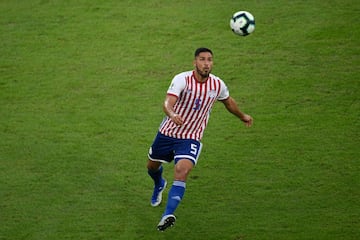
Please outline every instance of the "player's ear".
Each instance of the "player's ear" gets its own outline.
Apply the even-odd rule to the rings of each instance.
[[[194,58],[193,63],[194,68],[196,65],[196,60]]]

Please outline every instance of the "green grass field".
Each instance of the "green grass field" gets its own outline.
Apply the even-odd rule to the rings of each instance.
[[[225,240],[360,239],[360,18],[360,2],[355,0],[291,1],[222,1],[210,0],[168,1],[154,0],[120,1],[0,0],[0,240],[25,239],[29,240],[50,239],[120,239]],[[254,117],[255,125],[247,129],[220,104],[216,104],[203,140],[204,147],[198,164],[191,174],[184,199],[176,213],[178,218],[175,227],[162,233],[155,230],[165,204],[158,208],[151,208],[149,202],[152,191],[152,182],[146,171],[147,152],[163,116],[162,103],[171,78],[179,72],[192,69],[193,51],[202,45],[214,50],[214,73],[222,78],[243,110]],[[256,31],[246,38],[234,35],[229,28],[229,17],[237,10],[249,10],[256,18]],[[165,177],[172,182],[173,164],[165,165]]]

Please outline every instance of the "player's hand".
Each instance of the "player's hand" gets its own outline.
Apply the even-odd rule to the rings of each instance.
[[[241,119],[245,124],[245,126],[250,127],[251,127],[253,123],[253,119],[250,115],[244,114],[242,118]]]
[[[179,114],[174,114],[170,117],[173,122],[180,126],[183,125],[184,122],[182,118]]]

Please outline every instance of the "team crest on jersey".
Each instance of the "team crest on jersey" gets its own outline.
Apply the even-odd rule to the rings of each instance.
[[[216,90],[210,90],[209,89],[208,94],[210,98],[215,98],[217,94]]]

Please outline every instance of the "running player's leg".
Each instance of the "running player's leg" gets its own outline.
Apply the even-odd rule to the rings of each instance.
[[[147,163],[147,165],[148,173],[153,180],[155,185],[159,185],[161,183],[162,175],[163,170],[162,163],[157,161],[153,161],[149,159]]]
[[[168,138],[159,133],[158,133],[154,140],[152,145],[149,150],[147,167],[148,171],[148,175],[153,179],[154,183],[154,190],[151,199],[151,206],[155,207],[161,204],[162,198],[162,194],[166,186],[167,182],[162,176],[163,169],[162,164],[164,162],[170,162],[173,158],[173,151],[169,142]]]
[[[172,185],[168,194],[168,198],[166,208],[164,214],[165,215],[173,214],[181,201],[183,198],[185,192],[186,186],[186,180],[188,176],[194,165],[194,164],[191,160],[187,159],[182,159],[176,162],[174,173],[174,181]]]
[[[147,164],[148,174],[153,180],[154,182],[154,188],[153,193],[151,199],[151,206],[155,207],[160,205],[160,204],[162,200],[162,194],[164,190],[166,187],[167,182],[166,181],[162,176],[163,168],[160,162],[153,161],[149,159]]]
[[[186,159],[181,159],[176,162],[174,173],[174,181],[169,191],[168,196],[166,208],[160,221],[158,225],[158,230],[163,231],[174,224],[176,219],[174,213],[176,209],[180,203],[184,195],[186,187],[186,181],[187,177],[194,165],[193,161]]]
[[[158,230],[163,231],[167,228],[173,225],[176,219],[174,213],[176,209],[179,205],[184,195],[186,187],[186,181],[188,176],[192,169],[196,164],[198,158],[200,154],[202,145],[201,143],[194,140],[181,140],[176,148],[175,153],[175,162],[174,177],[174,181],[169,191],[168,196],[167,204],[161,220],[158,225]]]

